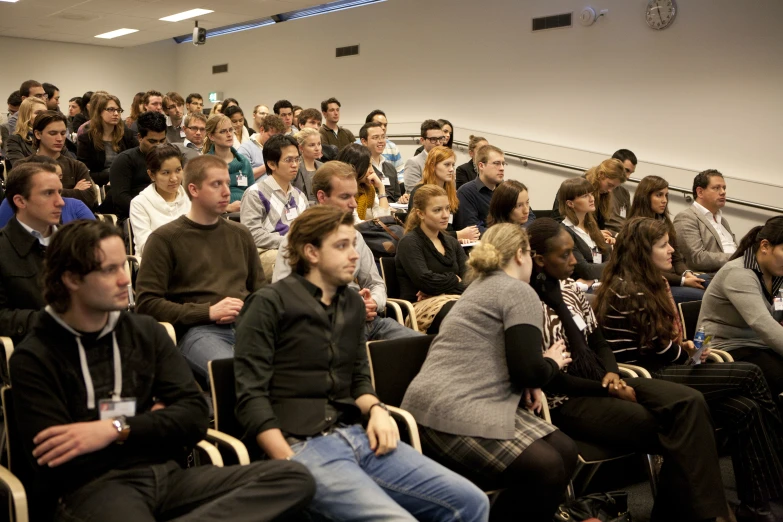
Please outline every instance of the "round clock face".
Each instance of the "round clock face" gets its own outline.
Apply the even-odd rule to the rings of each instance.
[[[649,0],[646,11],[646,22],[651,29],[661,30],[666,28],[672,24],[675,18],[677,8],[675,0]]]

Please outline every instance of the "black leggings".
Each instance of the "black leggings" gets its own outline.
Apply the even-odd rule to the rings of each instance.
[[[578,452],[573,440],[558,430],[534,442],[501,473],[498,486],[506,488],[493,505],[490,516],[491,522],[504,521],[551,522],[558,505],[562,502],[567,485],[572,476],[577,464]]]

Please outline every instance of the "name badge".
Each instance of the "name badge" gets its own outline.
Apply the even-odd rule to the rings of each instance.
[[[298,215],[298,211],[296,207],[291,207],[293,208],[287,208],[285,212],[286,219],[290,221],[294,220]]]
[[[180,137],[185,139],[186,135],[183,129],[180,129]]]
[[[389,178],[384,176],[382,179],[382,182],[384,186],[390,186],[391,184],[390,180]]]
[[[103,399],[99,401],[99,410],[100,420],[112,419],[119,416],[131,417],[135,416],[136,410],[136,398],[120,398],[118,399]]]
[[[783,299],[779,298],[775,298],[773,302],[774,304],[774,310],[777,311],[783,311]]]
[[[451,224],[453,224],[454,215],[450,213],[448,223]]]
[[[571,316],[580,331],[583,331],[587,326],[585,322],[580,314],[575,314]]]
[[[237,186],[242,187],[247,187],[248,183],[248,181],[247,177],[242,174],[238,174],[236,180],[237,178]]]
[[[600,253],[593,253],[592,257],[593,259],[593,263],[596,264],[601,264],[602,262],[602,254]]]
[[[619,214],[621,218],[626,218],[627,212],[627,210],[625,206],[622,206],[620,209]]]

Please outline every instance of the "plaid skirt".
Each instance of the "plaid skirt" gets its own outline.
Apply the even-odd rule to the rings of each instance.
[[[517,408],[515,418],[515,432],[513,440],[492,439],[449,434],[419,425],[420,438],[425,454],[436,461],[453,470],[468,477],[477,483],[476,476],[491,481],[507,468],[532,443],[556,431],[556,427],[523,408]]]

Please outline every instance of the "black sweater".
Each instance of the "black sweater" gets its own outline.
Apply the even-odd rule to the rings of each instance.
[[[416,227],[405,235],[399,242],[395,259],[395,264],[400,286],[401,298],[413,302],[417,301],[416,293],[420,291],[429,296],[436,296],[446,294],[462,294],[467,285],[457,278],[463,279],[465,274],[467,257],[462,247],[457,239],[442,233],[438,233],[445,250],[445,255],[438,252],[433,243],[420,228]]]
[[[147,172],[145,156],[137,146],[119,154],[112,163],[110,171],[111,192],[117,216],[121,218],[128,218],[131,200],[150,184],[151,180]]]
[[[114,328],[122,360],[122,397],[134,397],[136,401],[136,416],[126,419],[131,429],[127,441],[122,445],[112,444],[101,450],[81,456],[54,468],[38,466],[32,456],[35,445],[32,440],[39,432],[52,426],[99,420],[98,404],[100,399],[109,398],[114,385],[112,333],[98,339],[96,334],[83,334],[82,341],[94,386],[96,408],[88,409],[86,390],[75,336],[54,319],[47,311],[40,311],[33,331],[16,349],[10,361],[10,372],[13,384],[16,426],[25,454],[30,456],[27,466],[32,468],[35,484],[50,497],[57,498],[80,487],[110,470],[162,463],[183,457],[185,449],[193,446],[205,436],[209,421],[207,405],[195,382],[191,371],[163,327],[150,317],[121,312]],[[154,412],[150,411],[155,402],[162,402],[166,408]]]

